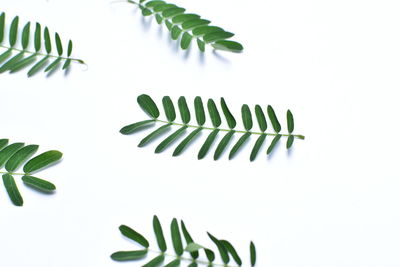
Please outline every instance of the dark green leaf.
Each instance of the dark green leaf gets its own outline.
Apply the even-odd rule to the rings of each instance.
[[[136,251],[122,251],[116,252],[111,255],[111,258],[116,261],[129,261],[136,260],[144,258],[147,254],[148,251],[146,250],[140,250]]]
[[[4,53],[3,52],[0,56],[0,63],[1,63],[7,59],[12,55],[12,51],[14,50],[11,49],[6,50]]]
[[[215,32],[224,31],[222,28],[214,26],[210,26],[206,25],[208,26],[201,26],[196,28],[192,30],[193,35],[198,36],[203,36],[203,35]]]
[[[149,16],[153,14],[153,13],[150,9],[146,8],[141,7],[143,8],[141,8],[142,12],[142,15],[145,16]]]
[[[176,118],[176,114],[175,110],[174,105],[170,97],[168,96],[164,96],[166,97],[163,97],[162,101],[164,109],[167,119],[169,122],[173,122]]]
[[[236,155],[238,151],[243,145],[246,141],[251,135],[252,134],[248,132],[244,134],[243,134],[234,146],[230,152],[229,157],[229,159],[231,159]]]
[[[70,39],[68,43],[67,56],[70,57],[71,56],[73,48],[73,44],[71,40]]]
[[[288,110],[287,113],[287,122],[288,132],[291,133],[293,132],[294,128],[294,119],[292,114],[290,110]]]
[[[255,112],[260,129],[263,132],[265,132],[267,128],[267,122],[263,111],[260,105],[256,105],[255,108]]]
[[[36,171],[49,166],[60,160],[62,157],[62,153],[58,151],[52,150],[43,153],[35,157],[30,160],[24,165],[23,169],[25,173],[32,173]]]
[[[197,38],[197,43],[200,51],[203,52],[205,52],[205,44],[202,40],[198,39]]]
[[[261,147],[265,140],[267,135],[263,133],[258,138],[251,152],[250,159],[250,161],[254,161]]]
[[[10,27],[9,36],[9,42],[11,47],[13,47],[16,43],[17,38],[18,34],[18,28],[19,18],[17,15],[13,20]]]
[[[287,149],[290,149],[292,146],[294,141],[294,137],[293,135],[289,135],[289,137],[288,137],[286,145]]]
[[[224,114],[227,121],[228,126],[232,129],[236,127],[236,121],[229,109],[224,99],[225,98],[221,98],[221,104],[222,110]]]
[[[219,127],[221,123],[221,118],[217,108],[214,101],[211,99],[209,99],[207,105],[209,113],[212,123],[215,128]]]
[[[183,247],[180,232],[178,223],[176,219],[174,218],[171,223],[171,236],[174,249],[177,255],[180,256],[183,254]]]
[[[165,258],[165,256],[164,255],[160,255],[156,257],[149,262],[143,265],[142,267],[156,267],[162,264]]]
[[[137,99],[137,101],[140,107],[149,115],[153,118],[156,119],[158,118],[160,114],[158,109],[155,103],[150,96],[149,96],[145,94],[141,94]]]
[[[180,259],[175,259],[177,260],[174,260],[163,267],[176,267],[180,265],[181,261]]]
[[[231,130],[224,136],[217,147],[215,152],[214,155],[214,160],[218,160],[222,154],[224,150],[225,150],[233,136],[235,132]]]
[[[131,228],[125,225],[121,225],[119,228],[121,234],[130,239],[138,243],[144,247],[147,248],[149,247],[149,243],[145,237]]]
[[[39,147],[38,145],[29,145],[20,149],[15,153],[11,156],[5,165],[5,167],[8,172],[12,172],[16,170],[21,164],[27,160],[34,154],[35,154]]]
[[[167,9],[162,12],[162,16],[165,18],[170,18],[175,16],[179,14],[181,14],[185,12],[185,9],[183,8],[178,7],[175,7]]]
[[[20,52],[14,56],[5,63],[0,67],[0,73],[3,73],[9,70],[14,66],[22,59],[23,59],[24,53],[24,51]]]
[[[233,246],[229,241],[224,240],[220,240],[220,241],[222,244],[227,250],[233,258],[238,265],[240,266],[242,265],[242,261],[237,252]]]
[[[21,39],[22,48],[25,49],[28,47],[30,38],[30,22],[28,22],[24,27],[22,33],[22,41]]]
[[[190,113],[185,97],[181,96],[178,100],[178,105],[181,117],[184,124],[186,124],[190,122],[191,117]]]
[[[205,157],[214,141],[216,138],[220,130],[218,129],[214,129],[209,135],[204,143],[201,148],[198,154],[198,159],[202,159]]]
[[[215,32],[208,33],[203,36],[203,40],[207,43],[215,42],[216,41],[228,39],[234,36],[234,34],[229,32],[221,31],[213,31]]]
[[[214,261],[215,259],[215,254],[212,250],[208,249],[204,249],[205,253],[207,258],[210,263]]]
[[[184,150],[194,139],[203,128],[199,128],[194,130],[176,147],[176,148],[173,153],[173,156],[179,156]]]
[[[200,26],[207,25],[211,22],[209,20],[199,19],[194,19],[186,21],[181,25],[183,30],[189,30]]]
[[[172,21],[175,24],[179,24],[183,23],[187,21],[198,19],[200,18],[200,16],[196,14],[180,14],[182,15],[178,15],[173,18]]]
[[[49,30],[46,26],[44,32],[44,36],[45,48],[47,53],[50,54],[52,49],[51,40]]]
[[[193,244],[194,241],[187,229],[185,224],[182,220],[181,222],[181,226],[182,232],[188,246],[191,244]],[[191,255],[193,259],[197,259],[199,256],[199,255],[198,251],[191,251]],[[201,247],[201,248],[203,247],[199,246],[197,247]]]
[[[169,31],[171,31],[173,26],[173,25],[170,21],[166,20],[165,19],[165,24],[167,27]]]
[[[242,112],[242,118],[244,126],[244,127],[246,130],[247,131],[251,130],[251,129],[253,126],[252,116],[248,105],[244,104],[246,105],[243,105],[241,110]]]
[[[21,60],[17,63],[10,67],[10,73],[15,73],[23,69],[29,65],[30,65],[36,61],[37,56],[36,54],[32,54],[32,55]]]
[[[14,205],[18,206],[22,206],[23,205],[23,201],[22,197],[19,192],[18,188],[12,175],[8,174],[5,174],[2,176],[4,185],[9,196]]]
[[[158,24],[161,24],[163,20],[162,16],[158,14],[156,14],[155,17]]]
[[[281,136],[280,134],[279,134],[275,136],[271,143],[269,147],[268,146],[267,155],[268,155],[272,152],[279,140],[280,140]]]
[[[34,37],[34,44],[36,52],[38,52],[41,48],[41,25],[38,23],[36,23],[36,25]]]
[[[31,176],[23,176],[22,179],[25,184],[29,186],[44,192],[51,192],[55,190],[56,190],[56,186],[53,184],[47,181]]]
[[[142,147],[144,146],[154,139],[159,136],[167,130],[169,129],[172,124],[170,123],[165,125],[164,125],[159,128],[151,133],[141,140],[141,141],[138,146],[138,147]]]
[[[239,53],[243,51],[243,47],[240,43],[232,41],[224,40],[219,40],[221,41],[217,41],[211,45],[216,49],[226,51]]]
[[[187,128],[187,126],[183,126],[170,135],[160,143],[157,147],[155,151],[155,153],[160,153],[162,152],[178,138],[183,134]]]
[[[173,4],[161,4],[156,6],[152,9],[156,12],[163,12],[165,10],[172,8],[177,8],[177,6]]]
[[[43,59],[38,62],[30,69],[28,73],[28,77],[30,77],[34,75],[40,71],[40,70],[44,68],[48,61],[49,56],[45,56]]]
[[[67,59],[64,64],[62,68],[64,70],[68,69],[72,61],[71,59]]]
[[[160,1],[156,0],[154,1],[150,1],[145,4],[146,7],[154,7],[161,4],[165,4],[165,3],[164,1]]]
[[[201,97],[197,96],[194,101],[195,110],[197,123],[201,126],[204,125],[206,119],[205,114],[203,103]]]
[[[128,125],[124,127],[120,130],[120,133],[126,135],[131,134],[138,131],[139,130],[143,129],[143,125],[144,126],[151,124],[155,122],[154,118],[153,120],[147,120],[139,122],[129,125]]]
[[[63,58],[60,57],[56,58],[47,68],[46,67],[44,71],[47,72],[51,71],[57,68],[60,63],[62,59]]]
[[[20,149],[24,146],[24,143],[14,143],[7,146],[0,151],[0,168],[5,164],[10,157]]]
[[[184,32],[184,33],[181,40],[181,48],[184,50],[188,49],[188,47],[189,47],[192,40],[193,36],[187,32]]]
[[[9,141],[8,139],[0,139],[0,152],[2,148],[3,149],[6,145],[7,147],[7,145]]]
[[[175,26],[172,27],[171,32],[171,37],[173,40],[177,40],[182,32],[181,28],[180,27],[175,25]]]
[[[274,110],[270,105],[268,105],[267,112],[270,119],[273,127],[275,131],[275,132],[279,133],[281,130],[281,126],[278,120]]]
[[[5,28],[5,14],[3,11],[0,16],[0,43],[2,43],[4,39],[5,31],[4,32]]]
[[[250,249],[251,263],[252,267],[255,266],[256,262],[256,250],[255,246],[253,242],[251,242],[250,245]]]
[[[220,240],[219,240],[209,233],[207,233],[210,238],[214,243],[217,247],[221,256],[222,261],[226,264],[229,263],[229,255],[226,248],[223,245]]]
[[[155,233],[158,245],[161,251],[164,252],[167,250],[167,247],[163,232],[162,227],[159,220],[157,216],[154,216],[153,219],[153,225],[154,233]]]

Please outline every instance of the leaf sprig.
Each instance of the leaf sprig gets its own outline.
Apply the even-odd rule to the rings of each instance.
[[[221,108],[226,120],[229,129],[223,129],[219,128],[222,122],[219,110],[213,100],[209,99],[207,103],[207,107],[212,127],[205,127],[206,116],[202,99],[197,96],[194,101],[195,117],[198,125],[190,125],[191,115],[185,97],[180,97],[178,101],[178,106],[182,121],[182,123],[176,123],[176,114],[175,107],[170,97],[166,96],[162,99],[162,102],[167,120],[159,120],[160,112],[156,104],[150,96],[143,94],[138,97],[137,101],[140,106],[152,119],[142,121],[123,127],[119,132],[125,135],[131,134],[153,125],[158,122],[164,124],[148,135],[139,143],[138,147],[143,147],[165,132],[173,126],[179,126],[179,129],[174,132],[162,141],[155,149],[155,153],[161,153],[171,145],[174,141],[183,136],[188,128],[193,128],[194,130],[182,140],[173,152],[173,156],[179,156],[190,144],[194,142],[196,136],[203,130],[210,130],[211,132],[205,141],[198,154],[198,159],[203,159],[207,154],[219,133],[224,132],[226,133],[219,143],[214,154],[214,160],[218,160],[227,147],[236,133],[242,135],[230,151],[229,156],[230,160],[236,155],[249,139],[251,135],[257,135],[259,136],[253,147],[250,157],[250,161],[254,161],[268,135],[273,138],[267,150],[267,154],[271,154],[279,141],[283,136],[287,138],[286,145],[287,149],[291,148],[295,139],[304,139],[304,135],[299,135],[293,134],[294,128],[294,119],[291,111],[287,110],[287,124],[288,134],[281,134],[282,127],[271,105],[267,107],[267,114],[269,118],[274,132],[268,134],[266,131],[268,127],[267,120],[261,106],[256,105],[254,111],[261,132],[255,132],[251,131],[253,127],[253,117],[248,105],[243,105],[241,111],[243,124],[245,130],[234,130],[237,124],[236,120],[230,111],[223,97],[221,99]]]
[[[180,37],[180,47],[184,50],[188,49],[192,41],[196,41],[200,51],[204,52],[206,45],[209,45],[215,49],[219,50],[223,50],[231,52],[243,52],[243,46],[239,43],[228,39],[234,36],[234,34],[216,26],[210,26],[211,21],[201,18],[199,15],[191,13],[186,13],[185,9],[174,4],[167,3],[161,0],[141,0],[138,2],[131,0],[127,0],[126,2],[137,5],[141,10],[143,16],[154,16],[158,24],[164,23],[169,31],[173,40],[178,40]]]
[[[20,48],[17,44],[19,33],[19,17],[17,16],[13,19],[9,27],[6,27],[6,16],[4,12],[0,14],[0,48],[2,48],[6,51],[0,54],[0,74],[9,71],[11,74],[17,72],[31,66],[27,74],[30,77],[43,70],[47,73],[56,72],[61,64],[64,71],[70,68],[72,62],[76,62],[81,64],[85,64],[83,60],[71,58],[73,48],[73,44],[71,40],[68,42],[67,49],[64,49],[62,43],[60,35],[56,32],[54,38],[55,45],[51,39],[48,27],[44,27],[43,31],[40,23],[36,23],[35,29],[33,34],[31,34],[31,21],[25,24],[20,35]],[[32,38],[34,51],[30,51],[30,42]],[[8,29],[8,44],[5,43],[6,31]],[[52,51],[54,46],[55,46],[57,54],[53,56]],[[43,53],[42,51],[43,46],[45,51]]]
[[[23,206],[23,199],[19,191],[15,181],[14,176],[18,175],[22,176],[22,181],[28,186],[41,192],[48,193],[52,192],[56,189],[55,185],[45,180],[32,176],[32,174],[57,162],[62,158],[62,153],[58,151],[53,150],[45,152],[35,157],[32,156],[37,152],[39,145],[26,145],[23,143],[15,143],[9,144],[9,139],[0,139],[0,170],[5,188],[13,204],[17,206]],[[19,173],[17,172],[21,165],[23,165],[23,173]]]
[[[182,220],[180,226],[176,218],[171,221],[170,230],[172,243],[175,254],[167,254],[167,244],[161,224],[157,216],[153,216],[153,228],[159,250],[151,250],[149,241],[142,235],[126,225],[121,225],[119,229],[122,235],[134,241],[143,248],[141,250],[125,251],[119,251],[112,254],[111,258],[116,261],[132,261],[144,259],[150,252],[159,254],[142,266],[145,267],[154,267],[158,266],[173,267],[179,266],[182,262],[186,261],[190,262],[189,267],[196,267],[199,265],[205,265],[210,267],[219,266],[230,267],[229,263],[233,260],[237,266],[242,266],[243,261],[230,241],[220,239],[207,232],[208,236],[216,247],[223,263],[223,264],[216,263],[216,253],[211,249],[196,243],[188,231],[186,226]],[[256,266],[256,247],[252,241],[250,244],[250,266]],[[207,260],[198,259],[203,251]],[[189,253],[191,257],[186,257],[184,253]],[[168,258],[173,258],[172,260],[164,263]],[[184,248],[183,238],[186,244]]]

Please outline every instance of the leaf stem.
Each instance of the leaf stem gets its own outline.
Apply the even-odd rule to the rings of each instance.
[[[279,135],[287,137],[291,136],[293,134],[289,134],[271,133],[259,132],[247,131],[243,131],[231,129],[218,129],[221,131],[228,132],[233,131],[236,133],[248,133],[258,135],[260,135],[264,134],[268,136],[275,136]],[[171,123],[172,125],[181,126],[186,126],[192,128],[203,128],[201,129],[211,130],[211,131],[216,129],[218,128],[213,128],[200,126],[190,125],[172,122],[165,121],[163,120],[156,119],[153,121],[160,122],[166,124],[167,124]],[[299,139],[303,140],[306,138],[302,135],[293,135],[294,137]]]
[[[29,174],[24,173],[20,173],[6,172],[0,171],[0,174],[6,174],[15,175],[19,175],[24,176]]]
[[[32,55],[35,54],[39,56],[48,56],[52,58],[60,58],[63,60],[68,60],[68,59],[75,62],[86,65],[86,64],[83,60],[79,59],[65,57],[57,56],[49,54],[45,54],[40,52],[32,52],[27,50],[15,48],[16,47],[11,47],[5,46],[0,44],[1,49],[2,48],[9,49],[20,52],[24,52]]]
[[[195,262],[199,264],[203,264],[208,266],[212,266],[229,267],[236,267],[234,266],[230,266],[232,265],[214,263],[202,260],[195,259],[191,258],[188,258],[180,256],[174,255],[159,251],[150,249],[146,249],[150,252],[155,253],[162,255],[168,256],[169,257],[176,258],[182,260],[193,262]]]

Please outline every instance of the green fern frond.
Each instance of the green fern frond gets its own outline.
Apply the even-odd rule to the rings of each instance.
[[[121,225],[119,228],[121,234],[140,245],[141,249],[129,251],[119,251],[112,254],[111,257],[113,260],[123,262],[141,260],[145,258],[150,254],[156,254],[152,259],[142,266],[146,267],[167,266],[179,266],[181,262],[190,262],[189,266],[194,267],[200,265],[211,267],[223,266],[226,267],[231,267],[230,262],[234,261],[237,266],[242,266],[242,260],[233,245],[229,241],[220,239],[207,232],[208,236],[216,247],[223,263],[224,264],[216,263],[216,253],[212,250],[195,242],[189,233],[183,221],[181,221],[180,226],[175,218],[171,221],[170,227],[171,241],[174,252],[173,254],[169,254],[162,226],[157,216],[153,216],[153,229],[158,245],[158,250],[151,249],[149,241],[142,235],[126,225]],[[256,263],[256,247],[252,241],[250,244],[250,265],[253,267]],[[199,259],[202,252],[206,259]]]
[[[81,64],[85,64],[83,60],[71,58],[73,48],[73,44],[71,40],[68,42],[66,52],[63,46],[59,33],[55,33],[54,39],[54,43],[52,42],[49,30],[46,26],[43,31],[41,24],[36,23],[34,32],[31,35],[31,22],[26,23],[20,35],[19,22],[19,18],[17,15],[13,20],[8,28],[6,24],[6,16],[4,12],[0,14],[0,47],[4,50],[0,55],[0,73],[8,72],[14,73],[30,67],[28,74],[28,78],[43,70],[45,73],[51,73],[57,71],[60,67],[64,70],[70,69],[72,61]],[[52,49],[55,45],[56,50],[56,54],[52,54]],[[5,40],[7,30],[8,32],[8,45]],[[30,43],[33,39],[32,50],[30,50]],[[16,45],[19,38],[20,40],[20,46]]]
[[[140,9],[143,16],[154,16],[158,24],[165,24],[171,35],[171,39],[176,40],[180,40],[180,47],[184,50],[188,49],[192,42],[196,42],[198,47],[201,52],[204,52],[207,44],[215,49],[233,52],[243,52],[243,46],[237,42],[229,40],[234,34],[226,31],[222,28],[210,25],[211,21],[203,19],[198,14],[186,13],[185,9],[174,4],[167,3],[161,0],[146,0],[137,2],[130,0],[126,0],[126,2],[137,5]]]
[[[58,151],[53,150],[45,152],[35,157],[32,156],[37,152],[39,145],[26,145],[23,143],[17,143],[9,144],[9,139],[0,139],[0,170],[5,188],[10,198],[14,205],[19,206],[23,206],[23,199],[19,191],[15,181],[14,176],[18,175],[22,176],[22,181],[28,186],[41,192],[49,193],[54,191],[56,189],[55,185],[45,180],[33,176],[31,175],[38,171],[48,167],[59,161],[62,157],[62,153]],[[17,171],[23,164],[23,173],[18,173]]]
[[[267,150],[267,154],[271,154],[282,136],[287,138],[286,145],[287,149],[291,148],[295,139],[304,139],[303,135],[293,134],[294,128],[294,119],[291,111],[287,110],[287,134],[281,133],[282,128],[273,108],[270,106],[267,107],[267,114],[273,128],[273,132],[267,133],[267,119],[260,105],[256,105],[254,111],[261,132],[252,131],[253,125],[253,115],[248,105],[243,105],[241,110],[243,125],[245,130],[235,130],[237,125],[236,120],[230,111],[223,97],[221,99],[221,108],[226,120],[229,129],[221,129],[220,126],[222,122],[220,112],[213,100],[209,99],[207,103],[207,107],[212,127],[204,127],[206,120],[205,109],[201,97],[196,97],[194,101],[195,117],[198,125],[190,125],[191,115],[185,97],[180,97],[178,101],[178,108],[182,122],[177,124],[175,106],[169,96],[165,96],[162,101],[166,117],[166,120],[159,119],[160,112],[157,106],[150,96],[146,95],[140,95],[137,99],[138,103],[141,107],[152,119],[128,125],[122,128],[119,132],[125,135],[131,134],[160,122],[163,125],[148,135],[139,143],[139,147],[142,147],[161,135],[174,126],[180,127],[165,139],[156,147],[155,152],[160,153],[169,147],[175,141],[184,136],[187,129],[194,129],[191,133],[186,136],[178,145],[173,152],[173,156],[179,156],[190,144],[194,142],[196,136],[201,132],[207,130],[211,132],[205,141],[198,154],[198,160],[205,157],[218,135],[223,132],[225,133],[222,139],[217,146],[214,155],[214,160],[219,159],[222,154],[227,148],[234,135],[241,134],[241,136],[231,149],[229,155],[229,159],[233,158],[247,142],[251,135],[259,136],[253,147],[250,157],[251,162],[255,159],[261,147],[265,142],[268,136],[273,138]]]

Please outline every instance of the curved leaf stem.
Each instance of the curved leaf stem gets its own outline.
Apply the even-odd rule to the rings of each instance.
[[[63,60],[68,60],[68,59],[75,62],[86,65],[86,64],[83,60],[79,59],[71,58],[62,57],[49,54],[46,54],[38,52],[33,52],[26,50],[16,48],[12,47],[5,46],[0,44],[1,49],[2,48],[9,49],[19,52],[24,52],[32,55],[35,54],[39,56],[48,56],[52,58],[60,58]]]
[[[257,135],[261,135],[264,134],[268,136],[275,136],[279,135],[287,137],[292,136],[290,135],[292,134],[269,133],[257,132],[247,131],[243,131],[231,129],[218,129],[221,131],[228,132],[233,131],[236,133],[248,133]],[[162,123],[167,124],[171,123],[172,125],[181,126],[186,126],[192,128],[202,128],[208,130],[214,130],[218,128],[203,127],[203,126],[188,125],[179,123],[165,121],[163,120],[156,119],[155,121],[157,122],[161,122]],[[297,138],[303,140],[305,139],[305,136],[302,135],[291,135]]]
[[[150,249],[146,249],[150,252],[155,253],[162,255],[164,255],[170,257],[175,258],[186,261],[195,262],[199,264],[201,264],[209,266],[229,267],[236,267],[234,266],[233,266],[225,264],[211,263],[207,261],[190,258],[188,258],[167,253],[155,250]]]

